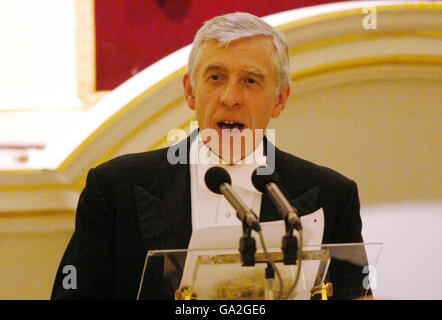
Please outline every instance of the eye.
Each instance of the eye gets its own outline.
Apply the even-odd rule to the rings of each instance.
[[[256,84],[257,82],[255,79],[251,78],[246,78],[245,80],[247,84]]]
[[[221,75],[217,74],[213,74],[209,76],[209,80],[216,81],[220,80],[221,79]]]

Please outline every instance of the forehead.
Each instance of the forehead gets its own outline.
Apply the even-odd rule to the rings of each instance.
[[[276,51],[271,39],[267,37],[253,37],[251,38],[245,38],[236,40],[224,45],[215,40],[206,40],[201,45],[201,50],[197,64],[197,75],[202,74],[208,67],[217,66],[228,71],[239,71],[256,70],[271,77],[275,72],[275,63],[274,63]]]

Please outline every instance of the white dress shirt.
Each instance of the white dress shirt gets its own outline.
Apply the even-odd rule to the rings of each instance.
[[[266,164],[266,157],[263,151],[263,143],[243,160],[231,165],[225,163],[202,142],[199,135],[191,142],[189,159],[190,163],[191,193],[192,227],[193,231],[205,227],[217,225],[240,225],[241,221],[237,217],[234,209],[223,195],[214,193],[207,188],[204,179],[205,174],[208,169],[214,166],[219,166],[225,169],[229,173],[232,180],[232,187],[238,194],[247,206],[253,210],[259,218],[262,194],[254,188],[251,179],[253,171],[258,167]]]

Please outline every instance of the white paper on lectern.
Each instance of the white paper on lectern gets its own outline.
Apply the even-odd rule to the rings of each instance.
[[[232,253],[233,248],[238,254],[239,243],[240,239],[243,235],[242,225],[230,225],[228,226],[214,226],[201,228],[193,232],[189,245],[186,261],[180,287],[187,286],[191,286],[194,280],[194,270],[198,256],[212,252],[211,250],[222,250],[218,253]],[[303,242],[303,246],[318,245],[322,243],[324,227],[324,216],[323,209],[321,208],[316,211],[307,215],[301,216],[301,221],[303,229],[302,236]],[[280,252],[282,238],[285,233],[285,223],[282,219],[277,221],[267,222],[260,223],[266,247],[270,251],[278,250]],[[319,262],[313,263],[309,262],[308,265],[304,264],[302,270],[300,277],[300,282],[309,285],[314,282],[319,266]],[[253,231],[251,236],[255,237],[258,252],[262,247],[261,243],[257,234]],[[308,299],[310,294],[302,296],[298,295],[296,299]]]
[[[239,244],[239,240],[243,234],[242,225],[229,225],[227,226],[214,226],[201,228],[193,232],[191,238],[188,249],[190,250],[201,249],[230,249],[237,248]],[[316,211],[307,215],[301,216],[301,221],[303,229],[303,246],[316,245],[321,244],[323,235],[324,225],[324,218],[323,209],[321,208]],[[285,234],[285,222],[281,220],[276,221],[260,223],[265,241],[266,248],[280,248],[282,236]],[[257,240],[257,248],[261,248],[261,243]],[[256,235],[253,231],[252,236]]]

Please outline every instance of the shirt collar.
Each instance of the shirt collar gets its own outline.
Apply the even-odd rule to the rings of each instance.
[[[226,161],[220,157],[207,146],[202,140],[201,136],[199,135],[194,141],[194,143],[198,142],[198,163],[226,166],[247,166],[252,165],[261,166],[266,165],[266,155],[264,154],[263,141],[261,141],[258,147],[244,158],[237,161],[233,164],[230,164]]]
[[[254,192],[258,192],[254,187],[251,180],[252,173],[257,167],[266,165],[266,157],[264,154],[263,142],[251,153],[242,160],[237,161],[235,164],[229,164],[208,148],[199,136],[191,143],[191,158],[190,156],[191,165],[195,165],[197,169],[198,183],[200,185],[205,185],[204,180],[204,176],[207,170],[214,166],[219,166],[225,169],[230,174],[232,181],[232,187],[239,188]]]

